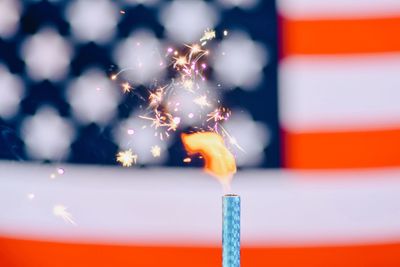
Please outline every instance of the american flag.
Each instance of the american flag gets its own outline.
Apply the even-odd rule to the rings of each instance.
[[[215,0],[211,1],[111,0],[0,0],[0,159],[0,266],[220,266],[220,192],[218,184],[195,168],[189,168],[182,160],[187,156],[177,134],[161,142],[149,128],[139,127],[140,101],[136,95],[121,93],[121,82],[109,78],[120,70],[140,63],[140,71],[126,72],[122,78],[136,85],[165,77],[154,51],[163,51],[171,45],[190,43],[199,39],[206,28],[227,36],[212,47],[210,85],[217,96],[232,109],[232,118],[224,125],[245,149],[245,154],[235,150],[239,170],[232,187],[243,198],[242,266],[400,266],[400,53],[400,1],[346,0],[321,1],[315,0]],[[117,152],[128,147],[141,154],[136,165],[128,169],[118,168],[115,158]],[[156,144],[161,150],[160,157],[153,157],[150,150]],[[190,166],[200,166],[203,162],[191,162]]]

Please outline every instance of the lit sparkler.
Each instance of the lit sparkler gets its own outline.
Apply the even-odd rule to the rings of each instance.
[[[217,99],[210,98],[209,91],[201,90],[204,85],[202,82],[206,80],[207,62],[205,57],[211,53],[205,46],[209,40],[216,38],[216,31],[208,28],[200,39],[200,43],[184,44],[183,48],[168,47],[165,56],[171,62],[164,67],[170,67],[174,77],[169,82],[148,88],[148,96],[141,95],[140,89],[137,94],[146,103],[143,108],[143,113],[137,117],[149,123],[142,125],[142,128],[150,127],[154,129],[154,136],[158,137],[162,140],[169,137],[171,132],[177,131],[180,125],[181,118],[189,119],[193,124],[195,122],[194,118],[205,118],[199,124],[193,125],[197,131],[212,131],[228,139],[229,143],[243,150],[234,137],[229,134],[220,124],[228,119],[231,113],[229,109],[221,106],[217,108],[203,117],[202,110],[206,107],[214,107],[221,102]],[[186,114],[181,113],[185,110],[180,107],[180,101],[174,101],[174,96],[180,93],[179,90],[185,90],[190,92],[189,96],[194,105],[199,106],[201,110],[192,111]],[[117,160],[123,167],[128,167],[135,163],[138,155],[134,155],[131,150],[122,151],[117,154]],[[149,149],[154,158],[160,156],[160,147],[154,146]],[[127,82],[121,84],[123,92],[127,93],[133,90],[132,86]],[[117,80],[119,75],[123,72],[132,68],[125,68],[110,76],[112,80]],[[128,135],[132,135],[135,131],[127,130]],[[223,30],[223,36],[227,35],[229,31]],[[158,84],[159,80],[154,82]],[[141,45],[138,41],[137,45]]]

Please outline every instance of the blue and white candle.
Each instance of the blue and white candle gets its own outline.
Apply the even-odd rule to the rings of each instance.
[[[240,196],[232,194],[228,194],[223,196],[223,214],[222,237],[222,267],[240,267]]]

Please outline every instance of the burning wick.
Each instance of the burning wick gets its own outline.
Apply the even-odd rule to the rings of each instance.
[[[218,179],[224,187],[225,189],[229,189],[231,179],[234,173],[236,173],[236,166],[235,159],[231,152],[227,148],[224,143],[223,138],[218,134],[214,132],[198,132],[191,134],[182,134],[181,137],[186,150],[190,154],[194,154],[198,153],[204,158],[205,162],[205,171]]]
[[[236,166],[235,159],[229,150],[225,146],[223,138],[218,134],[214,132],[199,132],[191,134],[182,134],[181,138],[185,147],[189,154],[199,153],[205,159],[205,171],[219,179],[225,190],[229,188],[231,179],[236,170]],[[223,220],[222,233],[222,245],[223,267],[240,267],[240,196],[233,194],[227,194],[222,197],[222,216]]]

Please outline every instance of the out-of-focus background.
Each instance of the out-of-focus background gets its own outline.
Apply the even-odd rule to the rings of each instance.
[[[134,94],[122,94],[119,81],[111,81],[110,76],[122,69],[140,64],[140,71],[126,72],[122,78],[134,84],[145,84],[167,76],[153,52],[197,41],[208,27],[224,37],[211,44],[209,84],[213,94],[233,110],[232,118],[223,125],[246,151],[234,150],[239,168],[231,189],[242,196],[242,266],[400,266],[400,1],[334,0],[329,1],[307,0],[238,0],[188,1],[134,0],[116,1],[106,0],[40,1],[0,0],[0,159],[0,266],[221,266],[221,189],[219,183],[201,172],[202,161],[183,163],[186,154],[177,135],[162,141],[147,129],[142,129],[137,121],[141,103]],[[115,157],[118,150],[131,148],[140,155],[136,165],[127,169],[116,166]],[[151,148],[156,145],[161,149],[161,157],[152,157]],[[185,126],[189,127],[199,122],[186,119]]]

